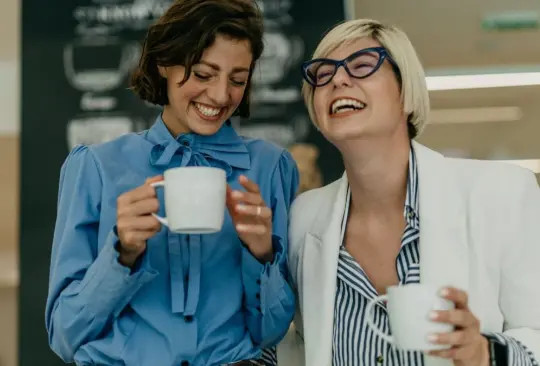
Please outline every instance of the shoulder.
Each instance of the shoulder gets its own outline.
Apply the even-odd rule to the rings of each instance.
[[[130,133],[122,135],[116,138],[106,142],[96,144],[88,145],[88,147],[98,160],[101,159],[108,159],[112,156],[117,156],[118,154],[125,153],[131,148],[135,145],[137,145],[144,140],[143,136],[147,131],[136,133]]]
[[[341,178],[323,187],[307,191],[297,196],[291,207],[290,220],[290,227],[289,232],[291,245],[293,245],[304,237],[305,233],[309,231],[314,225],[319,225],[318,220],[324,220],[333,205],[343,178]]]
[[[288,152],[285,148],[274,143],[266,140],[252,138],[242,137],[243,140],[250,154],[253,159],[270,159],[279,160],[282,154]]]
[[[538,188],[536,177],[531,170],[510,163],[494,161],[468,159],[446,158],[448,168],[452,173],[457,184],[469,192],[489,198],[494,196],[499,199],[504,199],[504,197],[515,198],[515,193],[521,192],[524,187],[533,188]]]
[[[272,142],[259,139],[254,139],[242,137],[250,155],[252,166],[257,166],[274,170],[279,167],[283,170],[292,170],[296,169],[296,164],[292,156],[287,149]]]

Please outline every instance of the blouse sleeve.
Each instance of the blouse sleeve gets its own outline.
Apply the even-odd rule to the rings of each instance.
[[[46,306],[46,325],[50,345],[54,352],[66,362],[73,362],[74,355],[81,346],[99,337],[106,325],[116,317],[135,294],[138,289],[156,275],[144,257],[136,270],[132,271],[118,262],[118,253],[115,248],[118,238],[113,228],[102,246],[98,245],[98,234],[102,197],[102,186],[100,174],[92,152],[86,146],[78,146],[72,150],[61,169],[56,220],[51,257],[48,296]]]

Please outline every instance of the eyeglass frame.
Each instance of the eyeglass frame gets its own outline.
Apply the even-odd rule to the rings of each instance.
[[[382,47],[371,47],[356,51],[345,58],[341,60],[337,60],[326,58],[319,58],[303,62],[301,66],[301,70],[303,79],[314,88],[325,86],[331,82],[335,76],[339,68],[343,66],[349,76],[356,79],[364,79],[374,74],[380,67],[383,63],[385,59],[388,60],[397,76],[400,83],[401,83],[401,75],[397,63],[392,58],[386,48]],[[356,76],[352,74],[347,65],[347,62],[357,57],[362,54],[370,53],[371,52],[375,52],[379,55],[379,59],[377,63],[369,73],[363,76]],[[335,66],[333,73],[327,82],[319,85],[312,82],[308,76],[308,67],[317,62],[324,62],[336,65]]]

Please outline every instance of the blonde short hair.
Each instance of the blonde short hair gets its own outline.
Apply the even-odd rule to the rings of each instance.
[[[427,122],[430,106],[429,95],[426,83],[424,70],[414,48],[405,33],[396,27],[385,25],[377,21],[369,19],[359,19],[344,22],[336,26],[325,35],[314,52],[312,58],[323,58],[341,46],[351,43],[361,38],[372,38],[387,50],[399,69],[401,77],[401,99],[403,104],[404,112],[409,115],[408,123],[414,127],[413,139],[421,133]],[[314,112],[313,99],[315,88],[304,80],[302,89],[302,93],[311,119],[317,127],[318,123]]]

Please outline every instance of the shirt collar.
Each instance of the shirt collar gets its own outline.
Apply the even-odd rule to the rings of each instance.
[[[174,137],[167,128],[160,114],[157,118],[154,124],[146,133],[146,139],[154,145],[151,152],[150,163],[155,166],[165,167],[169,166],[174,155],[178,154],[182,155],[181,166],[213,166],[223,168],[229,177],[232,172],[232,168],[250,169],[250,156],[246,145],[244,141],[236,132],[229,121],[225,122],[218,132],[212,135],[206,136],[193,133],[184,134]]]

